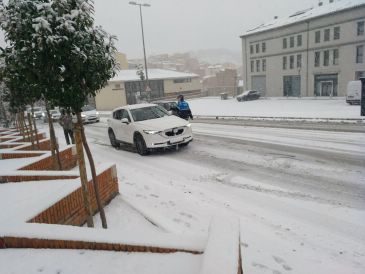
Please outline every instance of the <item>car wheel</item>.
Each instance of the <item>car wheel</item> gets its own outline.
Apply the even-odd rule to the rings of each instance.
[[[109,136],[110,142],[112,147],[116,148],[118,147],[118,143],[117,141],[114,133],[113,130],[109,130],[108,134]]]
[[[237,97],[237,101],[241,102],[242,101],[241,97]]]
[[[144,138],[139,134],[137,134],[134,139],[134,143],[137,151],[141,156],[147,155],[149,151],[148,151]]]

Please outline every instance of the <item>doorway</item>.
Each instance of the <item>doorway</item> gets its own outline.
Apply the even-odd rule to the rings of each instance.
[[[321,84],[320,96],[333,96],[333,81],[322,81]]]
[[[320,75],[314,75],[314,95],[317,96],[329,97],[333,96],[337,96],[338,92],[338,75],[336,74],[324,74]]]

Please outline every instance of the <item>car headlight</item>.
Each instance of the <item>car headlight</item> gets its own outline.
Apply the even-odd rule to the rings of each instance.
[[[45,113],[43,111],[42,116],[45,117]]]
[[[185,126],[189,128],[191,127],[191,124],[190,123]]]
[[[150,130],[143,130],[144,133],[154,135],[154,134],[158,134],[162,131]]]
[[[82,119],[83,118],[86,118],[86,115],[85,114],[81,114]]]
[[[96,112],[96,116],[99,116],[99,112]]]

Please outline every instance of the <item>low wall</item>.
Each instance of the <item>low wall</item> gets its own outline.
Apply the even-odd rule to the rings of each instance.
[[[41,139],[43,140],[39,140],[39,149],[37,144],[35,141],[34,149],[37,150],[44,150],[42,151],[48,150],[46,151],[51,150],[51,143],[50,139]],[[24,146],[18,149],[19,150],[33,150],[32,146],[30,143],[28,146]]]
[[[31,142],[33,140],[36,144],[36,136],[33,135],[30,139],[28,136],[27,137],[26,135],[24,139],[23,137],[15,141],[16,142]],[[41,132],[37,134],[38,140],[41,140],[45,138],[45,134]],[[10,140],[14,139],[12,138],[8,139]]]
[[[62,170],[69,170],[75,167],[77,163],[77,158],[76,151],[75,147],[69,147],[64,150],[60,152],[60,156],[62,168]],[[53,164],[53,158],[54,157],[50,156],[49,157],[42,159],[41,160],[21,168],[21,169],[18,170],[55,170],[55,168]]]
[[[28,152],[13,153],[11,152],[6,152],[4,153],[0,153],[0,160],[2,159],[6,160],[7,159],[24,158],[27,158],[40,156],[44,154],[45,153],[38,152],[40,153]]]
[[[2,175],[4,176],[0,176],[0,183],[13,183],[26,182],[33,181],[52,180],[60,180],[75,179],[79,177],[80,176],[68,175]]]
[[[133,252],[143,252],[160,253],[164,253],[185,252],[195,254],[201,254],[201,252],[178,249],[167,248],[148,246],[140,246],[115,243],[86,242],[84,241],[61,240],[47,239],[40,239],[17,237],[4,237],[0,239],[0,248],[36,248],[67,249],[77,249],[100,250],[110,251]]]
[[[29,222],[37,223],[58,224],[73,225],[78,226],[83,225],[86,221],[87,215],[84,206],[81,186],[79,188],[50,207],[28,221]],[[117,175],[115,165],[101,173],[97,176],[100,195],[101,200],[104,205],[110,202],[119,192]],[[88,189],[91,199],[91,206],[94,215],[98,210],[92,181],[88,181]]]

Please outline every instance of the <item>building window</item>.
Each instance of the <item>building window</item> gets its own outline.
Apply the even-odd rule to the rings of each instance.
[[[115,84],[113,90],[121,90],[121,84]]]
[[[329,64],[329,50],[325,50],[324,53],[323,65],[326,66],[330,65]]]
[[[287,47],[287,38],[283,38],[283,49],[286,49]]]
[[[254,46],[252,45],[250,45],[250,53],[253,54],[254,52]]]
[[[265,72],[266,72],[266,59],[263,59],[262,62],[262,71]]]
[[[294,37],[290,37],[290,48],[293,48],[295,44]]]
[[[294,69],[294,55],[291,55],[290,58],[290,69]]]
[[[333,65],[339,65],[339,51],[338,49],[334,49],[333,52]]]
[[[251,61],[251,72],[254,72],[254,61]]]
[[[299,54],[297,56],[297,68],[301,68],[302,66],[302,56],[303,55]]]
[[[315,43],[320,43],[320,39],[321,33],[320,31],[316,31],[315,34]]]
[[[259,72],[260,72],[260,60],[256,60],[256,71]]]
[[[365,21],[360,21],[362,22],[357,22],[357,35],[360,36],[364,35],[364,25]]]
[[[175,84],[180,83],[187,83],[191,82],[191,78],[181,78],[177,79],[174,79],[173,81]]]
[[[324,32],[324,41],[329,41],[330,39],[330,29],[325,29]]]
[[[359,64],[363,63],[364,50],[364,46],[362,45],[358,46],[356,48],[356,63]]]
[[[339,40],[340,38],[340,27],[335,27],[334,30],[334,40]]]
[[[320,63],[320,52],[315,52],[315,59],[314,63],[315,67],[319,67]]]
[[[265,53],[266,51],[266,44],[264,41],[262,44],[262,52]]]
[[[287,68],[287,58],[285,55],[283,58],[283,70],[286,70]]]
[[[302,35],[298,35],[297,38],[297,45],[298,47],[302,46]]]
[[[261,45],[257,44],[256,45],[256,53],[259,53],[260,49],[259,45],[260,46]]]

